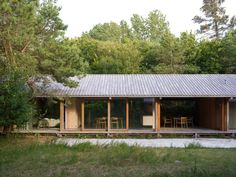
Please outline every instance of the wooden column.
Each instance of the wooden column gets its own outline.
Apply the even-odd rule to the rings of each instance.
[[[156,132],[160,131],[160,123],[161,125],[160,119],[161,121],[160,116],[161,116],[160,109],[160,100],[161,99],[157,98],[155,100],[155,117],[156,123],[155,130]]]
[[[111,120],[110,122],[111,118],[111,101],[109,97],[108,100],[108,106],[107,119],[107,124],[108,122],[107,128],[108,126],[107,130],[109,133],[111,126]]]
[[[229,99],[226,99],[226,129],[228,132],[229,128]]]
[[[222,98],[221,105],[221,129],[222,131],[226,131],[227,129],[227,103],[225,98]]]
[[[85,130],[84,129],[84,98],[82,98],[81,103],[81,131]]]
[[[126,99],[126,130],[130,129],[129,128],[129,101],[127,97]]]
[[[64,130],[64,102],[60,101],[60,131]]]
[[[227,131],[227,101],[225,97],[224,100],[224,131]]]

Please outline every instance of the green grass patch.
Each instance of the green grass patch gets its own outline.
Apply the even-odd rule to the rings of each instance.
[[[51,137],[38,137],[0,137],[0,176],[3,177],[47,177],[51,176],[55,177],[78,176],[92,177],[103,176],[115,177],[124,176],[130,176],[169,177],[199,177],[235,177],[236,173],[235,169],[236,163],[236,149],[212,149],[202,148],[194,144],[182,149],[178,148],[142,148],[135,146],[130,147],[125,144],[116,144],[100,146],[85,143],[69,147],[52,143],[55,139]]]

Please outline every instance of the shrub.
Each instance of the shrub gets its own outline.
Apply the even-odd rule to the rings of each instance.
[[[5,130],[12,126],[13,125],[22,126],[32,118],[34,112],[34,108],[33,105],[30,100],[31,96],[30,94],[30,90],[26,85],[25,78],[23,77],[23,73],[18,71],[13,71],[9,72],[5,72],[0,78],[0,125],[5,127]]]

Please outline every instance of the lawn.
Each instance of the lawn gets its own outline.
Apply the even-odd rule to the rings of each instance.
[[[42,137],[37,136],[33,137],[0,137],[0,177],[47,177],[51,176],[56,177],[79,176],[95,177],[96,176],[118,177],[129,176],[133,177],[136,176],[142,177],[143,176],[156,177],[154,176],[169,177],[173,176],[182,177],[189,177],[193,176],[208,177],[236,177],[236,149],[214,149],[198,148],[194,146],[182,149],[172,148],[151,148],[129,147],[125,144],[105,146],[97,146],[86,143],[71,147],[67,147],[63,145],[56,145],[51,142],[56,139],[52,137]]]

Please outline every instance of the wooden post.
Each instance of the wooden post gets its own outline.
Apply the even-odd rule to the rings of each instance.
[[[111,120],[110,122],[111,116],[111,101],[109,97],[108,100],[108,106],[107,119],[107,124],[108,122],[107,128],[108,126],[107,130],[109,133],[111,126]]]
[[[225,100],[226,99],[222,98],[221,105],[221,129],[222,131],[226,131],[226,109]]]
[[[223,102],[222,113],[223,118],[222,116],[223,121],[222,119],[223,125],[223,131],[227,131],[227,101],[224,97],[222,101]]]
[[[224,131],[227,131],[227,100],[228,99],[224,98]]]
[[[226,129],[228,132],[229,128],[229,99],[226,99]]]
[[[60,131],[64,130],[64,104],[61,100],[60,103]]]
[[[84,98],[82,98],[81,103],[81,131],[85,130],[84,129]]]
[[[156,132],[160,131],[160,122],[161,124],[160,119],[161,114],[160,111],[160,100],[161,99],[157,98],[155,100],[155,114],[156,118],[155,116],[156,124],[156,128],[155,126],[156,130],[155,128]]]
[[[129,101],[127,97],[126,99],[126,130],[130,129],[129,128]]]

